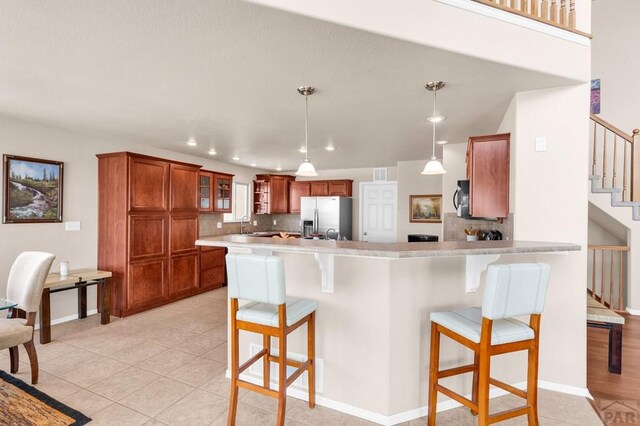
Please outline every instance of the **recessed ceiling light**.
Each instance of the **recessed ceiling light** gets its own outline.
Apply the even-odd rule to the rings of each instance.
[[[256,167],[258,165],[254,162],[253,161],[250,165],[253,167]]]
[[[282,171],[282,167],[278,166],[277,168],[276,166],[276,171]]]
[[[439,140],[435,142],[437,143],[435,144],[442,145],[446,144],[449,142],[446,140]]]
[[[237,155],[235,155],[231,158],[236,161],[240,160],[240,157]]]
[[[215,149],[209,149],[208,154],[211,155],[216,155],[217,153]]]
[[[193,147],[198,145],[198,144],[192,136],[186,143],[188,145]]]
[[[334,151],[336,149],[334,145],[327,145],[326,147],[325,145],[325,150],[330,151]]]
[[[432,123],[438,123],[444,121],[446,118],[444,116],[440,115],[433,115],[435,116],[428,117],[427,120],[428,121]]]
[[[306,153],[306,148],[304,147],[300,147],[298,151],[301,153]]]

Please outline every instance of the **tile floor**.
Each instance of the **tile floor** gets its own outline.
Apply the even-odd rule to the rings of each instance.
[[[226,425],[229,388],[229,381],[225,377],[227,357],[226,332],[226,289],[207,293],[124,319],[112,318],[112,323],[101,327],[98,315],[53,326],[51,344],[36,346],[40,362],[40,380],[37,388],[92,418],[92,424],[117,425]],[[539,412],[541,425],[560,425],[567,424],[584,426],[601,424],[586,399],[548,391],[541,391]],[[304,401],[288,398],[286,425],[366,425],[372,423],[319,406],[311,411]],[[241,389],[237,425],[274,425],[277,403],[274,399]],[[438,414],[438,425],[474,425],[475,420],[466,409],[460,408]],[[15,375],[26,382],[30,382],[28,359],[21,346],[20,357],[20,371]],[[510,406],[517,398],[503,397],[492,401],[492,408],[497,411]],[[9,357],[7,350],[0,352],[0,368],[9,372]],[[523,425],[527,422],[523,417],[503,424]],[[411,421],[407,425],[422,425],[427,422],[424,418]]]

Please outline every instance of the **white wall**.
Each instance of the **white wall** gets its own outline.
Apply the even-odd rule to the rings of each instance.
[[[51,271],[57,271],[60,260],[69,260],[72,269],[97,266],[97,161],[96,154],[109,152],[128,151],[202,165],[206,168],[234,174],[237,181],[250,182],[259,170],[235,166],[203,158],[180,154],[120,140],[69,131],[62,129],[0,116],[0,153],[60,161],[64,162],[63,221],[80,221],[82,230],[78,232],[65,232],[63,223],[33,224],[0,224],[0,295],[5,295],[7,278],[13,261],[20,252],[27,250],[41,250],[57,255]],[[52,294],[52,319],[77,314],[76,293],[70,291]],[[89,288],[89,310],[96,308],[95,289]]]
[[[397,235],[397,241],[406,243],[408,234],[425,234],[438,235],[441,242],[443,235],[443,227],[442,223],[409,223],[409,205],[410,195],[421,195],[442,194],[442,175],[434,175],[430,176],[421,174],[428,159],[398,162],[398,184]],[[447,202],[444,198],[443,204]]]

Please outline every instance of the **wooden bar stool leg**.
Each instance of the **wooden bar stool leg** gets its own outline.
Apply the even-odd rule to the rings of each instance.
[[[431,327],[430,355],[429,378],[429,390],[428,413],[428,417],[427,422],[428,426],[435,426],[436,417],[437,395],[436,386],[438,382],[439,356],[440,344],[440,334],[437,328],[437,324],[432,322]]]
[[[491,320],[483,318],[481,343],[479,352],[478,377],[478,426],[484,426],[489,424],[489,399],[490,377],[490,358],[491,332],[492,324]]]
[[[537,395],[538,370],[539,348],[539,337],[540,315],[531,315],[530,320],[530,327],[534,330],[535,336],[533,346],[528,351],[527,393],[527,405],[529,406],[528,419],[529,425],[538,426]]]
[[[270,363],[269,359],[270,353],[270,342],[271,340],[269,335],[263,333],[263,349],[267,350],[263,358],[263,386],[266,388],[270,388]]]
[[[17,372],[18,372],[19,366],[19,353],[18,346],[14,346],[14,347],[9,348],[10,360],[10,372],[13,374]]]
[[[477,352],[474,352],[474,364],[475,368],[473,373],[472,392],[472,400],[477,406],[478,402],[478,382],[479,356]],[[471,413],[475,416],[478,414],[478,410],[471,409]]]
[[[279,312],[279,320],[280,328],[278,337],[279,341],[279,351],[278,390],[278,407],[276,424],[280,426],[284,426],[286,407],[286,384],[287,376],[286,378],[287,366],[287,347],[286,324],[286,317],[284,305],[280,305]]]
[[[239,331],[236,324],[236,314],[238,307],[238,303],[237,299],[231,299],[231,369],[231,388],[229,409],[228,416],[228,426],[232,426],[235,425],[237,408],[238,396],[239,361]]]
[[[308,356],[309,361],[310,359],[310,364],[308,368],[308,389],[309,395],[308,399],[310,408],[315,408],[315,311],[310,314],[310,317],[307,326],[308,350],[307,348]]]

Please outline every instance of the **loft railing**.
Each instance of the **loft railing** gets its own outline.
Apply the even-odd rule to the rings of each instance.
[[[625,307],[625,278],[627,275],[625,269],[625,259],[629,250],[628,246],[589,245],[588,248],[591,255],[589,261],[589,272],[590,284],[587,289],[590,296],[611,309],[619,311],[624,311]]]
[[[630,135],[592,113],[590,117],[593,123],[591,145],[591,174],[600,176],[602,188],[616,188],[621,190],[621,201],[640,201],[640,141],[640,130],[636,129]]]
[[[473,1],[522,16],[585,36],[590,37],[592,36],[576,29],[576,19],[575,0],[473,0]]]

